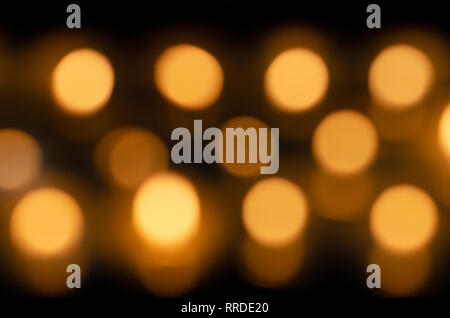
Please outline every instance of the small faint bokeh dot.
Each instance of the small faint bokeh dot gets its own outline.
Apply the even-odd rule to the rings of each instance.
[[[403,44],[389,46],[381,52],[375,59],[370,67],[369,74],[369,85],[370,91],[375,100],[385,106],[396,109],[403,109],[412,106],[422,100],[429,89],[433,79],[433,66],[427,55],[415,47]]]
[[[340,110],[329,115],[320,122],[314,133],[312,142],[314,157],[323,168],[332,173],[338,175],[349,175],[357,173],[363,170],[372,163],[375,157],[378,149],[378,138],[375,127],[369,119],[357,112],[350,110]]]
[[[382,247],[388,250],[401,253],[406,253],[413,252],[422,248],[428,244],[435,234],[438,222],[438,214],[436,206],[431,197],[426,192],[414,186],[405,184],[403,185],[397,185],[387,189],[377,198],[372,208],[370,218],[370,224],[371,232],[376,242]]]
[[[115,141],[112,146],[109,156],[109,167],[112,179],[117,184],[125,188],[132,188],[137,186],[142,182],[150,175],[158,171],[167,169],[168,165],[168,153],[166,147],[160,138],[152,133],[143,129],[131,128],[122,133]]]
[[[173,103],[185,109],[200,110],[212,105],[218,98],[221,92],[223,85],[223,72],[219,63],[216,58],[204,49],[188,44],[181,44],[169,48],[164,51],[158,59],[155,66],[154,74],[156,85],[163,96]]]
[[[38,256],[54,256],[65,252],[75,246],[80,240],[84,225],[83,215],[81,209],[75,199],[68,194],[56,188],[47,187],[34,190],[24,196],[18,203],[14,209],[10,222],[10,228],[12,240],[16,246],[27,254]]]
[[[438,129],[438,136],[439,142],[443,152],[444,152],[448,159],[450,160],[450,103],[448,103],[442,114],[440,118]]]
[[[266,71],[265,78],[265,87],[266,93],[273,105],[282,111],[291,112],[299,112],[308,110],[320,102],[325,95],[328,88],[329,76],[327,66],[321,57],[316,53],[308,49],[302,48],[291,48],[278,55],[271,63]]]
[[[194,236],[198,232],[201,217],[200,202],[196,189],[189,180],[182,176],[172,172],[160,172],[148,178],[139,188],[134,198],[132,220],[134,226],[140,236],[148,243],[152,246],[163,247],[174,247],[182,245]]]
[[[294,241],[300,236],[304,229],[306,224],[308,213],[308,206],[306,198],[302,190],[292,182],[285,179],[275,177],[263,180],[253,185],[246,195],[243,201],[242,211],[243,223],[247,231],[254,240],[265,246],[284,246]]]
[[[52,89],[54,97],[62,109],[67,112],[74,115],[88,115],[96,112],[106,105],[112,93],[114,84],[114,70],[108,59],[103,54],[91,49],[79,49],[69,53],[61,59],[54,69],[52,76]]]
[[[33,137],[22,131],[14,129],[0,129],[0,190],[11,190],[19,188],[29,183],[36,178],[40,171],[41,167],[41,151],[39,146]]]

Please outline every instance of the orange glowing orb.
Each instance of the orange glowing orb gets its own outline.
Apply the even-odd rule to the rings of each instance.
[[[324,97],[328,88],[329,75],[326,64],[318,54],[310,50],[303,48],[292,48],[283,52],[276,57],[269,66],[265,75],[265,87],[266,93],[273,105],[282,111],[291,112],[299,112],[308,110],[318,104]]]
[[[370,91],[373,97],[384,106],[396,109],[402,109],[410,107],[417,103],[423,98],[430,88],[433,78],[433,65],[427,56],[417,48],[403,44],[389,46],[381,52],[375,59],[370,67],[369,76],[369,85]]]
[[[285,246],[299,237],[305,227],[308,213],[308,206],[306,198],[302,190],[295,184],[287,180],[280,178],[269,178],[258,182],[249,190],[244,199],[242,210],[243,223],[247,231],[254,240],[265,246]]]
[[[435,234],[438,222],[438,214],[436,206],[431,197],[422,190],[414,186],[405,184],[391,187],[384,191],[376,200],[372,208],[370,218],[370,226],[373,237],[382,247],[395,252],[412,252],[420,249],[428,244]]]
[[[374,126],[370,120],[357,112],[350,110],[341,110],[328,115],[318,126],[314,133],[312,145],[315,158],[321,166],[331,173],[338,175],[348,175],[357,173],[368,167],[374,159],[378,148],[378,137]]]
[[[14,129],[0,129],[0,190],[11,190],[19,188],[27,184],[37,177],[41,168],[41,151],[38,144],[33,137],[22,131]]]
[[[83,214],[77,202],[71,196],[56,188],[40,188],[29,193],[22,198],[16,206],[11,217],[10,224],[11,237],[17,247],[28,254],[39,256],[52,256],[60,254],[74,247],[80,240],[84,225]]]
[[[215,57],[208,52],[198,47],[187,44],[181,44],[166,49],[161,55],[156,62],[154,75],[156,84],[160,92],[170,101],[176,105],[186,109],[197,110],[203,109],[214,103],[218,98],[221,92],[223,84],[223,72],[219,63]]]
[[[201,213],[200,208],[200,201],[196,190],[189,180],[173,172],[162,172],[152,176],[140,186],[134,198],[132,220],[137,233],[147,242],[153,245],[164,247],[172,247],[181,245],[193,237],[199,229]]]
[[[52,79],[52,89],[54,97],[61,108],[68,113],[75,115],[88,115],[98,111],[106,104],[112,94],[114,83],[114,71],[112,66],[107,58],[99,52],[89,49],[79,49],[69,53],[58,63],[53,72]]]
[[[443,112],[440,119],[438,129],[438,137],[440,145],[442,150],[448,158],[450,161],[450,103],[449,103]]]

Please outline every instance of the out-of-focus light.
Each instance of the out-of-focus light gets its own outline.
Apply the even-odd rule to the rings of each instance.
[[[39,256],[52,256],[61,254],[75,246],[80,240],[84,225],[83,214],[77,202],[68,194],[56,188],[40,188],[29,193],[22,198],[16,206],[11,217],[10,224],[11,237],[14,243],[22,250],[28,254]]]
[[[401,44],[388,47],[381,52],[375,59],[370,67],[369,74],[369,85],[370,91],[374,98],[384,106],[395,109],[403,109],[412,106],[417,103],[425,96],[431,85],[433,78],[433,66],[427,55],[418,49],[408,45]]]
[[[382,279],[381,286],[381,291],[393,296],[402,297],[413,295],[419,291],[425,284],[431,273],[431,265],[432,265],[430,253],[427,249],[421,250],[415,253],[407,254],[401,254],[391,253],[378,247],[373,247],[369,255],[369,263],[378,264],[381,269],[381,275]]]
[[[248,192],[243,201],[242,213],[244,225],[247,231],[253,239],[263,245],[275,247],[283,246],[293,242],[300,236],[304,229],[306,224],[308,213],[308,206],[306,198],[302,190],[295,184],[287,180],[280,178],[270,178],[257,182]]]
[[[270,128],[263,122],[253,117],[247,116],[240,116],[227,120],[221,127],[224,138],[223,143],[221,148],[223,152],[223,161],[222,166],[230,173],[237,176],[246,177],[252,176],[260,174],[260,169],[264,164],[260,162],[258,155],[257,158],[257,162],[253,163],[249,162],[249,157],[250,145],[248,136],[245,139],[245,149],[238,149],[239,144],[235,139],[234,146],[234,150],[235,158],[233,163],[226,163],[226,144],[225,140],[226,132],[226,128],[242,128],[245,130],[249,128],[255,128],[258,133],[260,128],[267,128],[267,137],[268,153],[271,153],[271,137]],[[245,151],[246,157],[246,161],[243,163],[237,163],[237,154]],[[259,154],[259,139],[257,145]]]
[[[0,132],[0,190],[13,190],[25,185],[34,179],[39,174],[41,166],[41,151],[39,146],[33,137],[22,131],[14,129],[2,129]]]
[[[156,62],[154,75],[156,84],[161,93],[171,102],[183,108],[196,110],[203,109],[209,106],[217,100],[221,92],[223,85],[223,72],[219,63],[215,57],[208,52],[196,46],[185,44],[181,44],[166,49],[161,55]]]
[[[357,112],[349,110],[340,110],[329,115],[320,122],[314,133],[312,145],[315,158],[321,166],[331,173],[339,175],[349,175],[357,173],[365,169],[374,160],[378,147],[378,138],[375,128],[370,120]]]
[[[444,110],[442,114],[439,122],[438,131],[438,138],[443,152],[445,153],[449,160],[450,160],[450,103],[449,103]]]
[[[436,206],[431,197],[422,190],[414,186],[405,184],[391,187],[384,191],[376,200],[372,208],[370,218],[370,226],[372,234],[376,242],[384,248],[395,252],[404,253],[408,253],[416,251],[422,248],[428,244],[435,234],[438,222],[438,214]]]
[[[321,101],[325,95],[328,88],[328,84],[329,78],[327,66],[318,54],[310,50],[303,48],[292,48],[283,52],[276,57],[269,66],[265,75],[265,87],[266,93],[272,103],[278,108],[283,111],[290,112],[298,112],[305,111],[313,107]]]
[[[167,169],[168,165],[168,153],[166,147],[159,137],[143,129],[131,128],[124,131],[117,138],[112,145],[109,155],[109,168],[113,181],[124,188],[132,188],[137,186],[142,182],[150,175],[158,171]]]
[[[274,288],[288,283],[293,280],[298,273],[303,262],[304,254],[304,248],[302,243],[298,242],[282,247],[274,248],[262,246],[250,239],[246,239],[243,243],[242,257],[243,259],[244,270],[250,280],[257,285],[268,288]]]
[[[332,175],[320,170],[315,173],[312,177],[311,192],[311,204],[315,210],[322,216],[334,220],[351,222],[352,221],[358,221],[365,213],[373,200],[374,190],[374,182],[372,176],[367,173],[363,173],[344,177]]]
[[[112,94],[114,83],[114,70],[108,59],[100,53],[91,49],[81,49],[70,52],[57,64],[52,75],[52,89],[54,97],[63,110],[74,115],[89,115],[101,109],[107,102]]]
[[[132,221],[137,233],[148,243],[153,246],[166,247],[170,248],[181,245],[191,239],[197,232],[199,228],[201,215],[199,198],[195,188],[187,179],[175,173],[169,172],[161,172],[152,176],[140,186],[134,199]]]

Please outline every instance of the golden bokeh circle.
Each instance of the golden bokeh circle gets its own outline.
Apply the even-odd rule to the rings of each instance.
[[[305,196],[302,190],[292,182],[282,178],[274,177],[257,182],[247,193],[243,201],[242,210],[243,223],[247,231],[252,238],[259,243],[265,246],[285,246],[294,241],[300,236],[304,229],[306,224],[308,213],[308,204]]]
[[[282,52],[272,61],[266,71],[264,81],[266,94],[274,106],[283,111],[290,112],[300,112],[308,110],[318,104],[324,97],[328,88],[329,76],[327,66],[321,57],[316,53],[308,49],[297,47]]]
[[[424,191],[414,186],[406,184],[391,187],[387,189],[377,198],[372,207],[370,218],[370,227],[372,235],[377,243],[382,247],[393,252],[404,253],[409,253],[419,250],[427,245],[431,240],[435,234],[438,223],[438,215],[437,208],[432,198]]]
[[[438,137],[439,143],[443,152],[447,157],[450,161],[450,103],[448,103],[441,116],[439,121],[438,130]]]
[[[402,109],[410,107],[422,100],[430,88],[433,78],[433,66],[427,55],[420,50],[412,46],[404,44],[398,44],[386,48],[380,52],[371,65],[368,78],[370,91],[375,100],[384,106],[395,109]]]
[[[189,180],[178,174],[171,172],[160,172],[148,178],[139,188],[135,196],[133,203],[133,207],[132,220],[134,227],[141,238],[146,242],[153,246],[162,247],[173,247],[182,245],[188,241],[197,233],[200,224],[201,214],[200,200],[195,188]]]
[[[157,87],[163,96],[176,105],[185,109],[196,110],[200,110],[210,106],[217,100],[222,90],[223,84],[223,71],[217,59],[211,54],[205,50],[196,46],[188,44],[181,44],[170,47],[163,52],[156,62],[154,72],[154,77]]]
[[[114,84],[114,71],[112,66],[108,59],[102,54],[94,50],[85,48],[76,50],[69,53],[61,59],[54,69],[52,76],[52,90],[54,98],[60,107],[65,111],[73,115],[89,115],[98,111],[105,106],[112,93]]]
[[[350,110],[341,110],[333,113],[324,118],[319,124],[314,133],[312,143],[314,157],[321,167],[333,174],[340,175],[351,175],[362,171],[368,167],[375,158],[378,148],[378,138],[376,130],[371,121],[360,113]]]
[[[82,211],[75,199],[68,194],[56,188],[47,187],[34,190],[27,194],[19,201],[15,207],[10,220],[10,231],[12,240],[18,248],[28,254],[38,256],[53,256],[61,254],[71,249],[80,241],[84,225],[84,220]]]

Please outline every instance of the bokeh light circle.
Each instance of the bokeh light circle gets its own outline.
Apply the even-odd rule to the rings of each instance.
[[[377,243],[384,248],[395,252],[406,253],[417,251],[428,244],[435,234],[438,222],[438,214],[436,206],[434,202],[430,196],[422,190],[412,185],[403,184],[391,187],[384,191],[376,200],[372,208],[370,218],[370,227],[372,235]]]
[[[332,173],[338,175],[349,175],[357,173],[369,166],[374,159],[378,149],[378,139],[375,127],[369,119],[357,112],[350,110],[340,110],[329,115],[320,122],[314,133],[312,144],[314,157],[323,168]]]
[[[56,188],[47,187],[34,190],[24,196],[18,203],[14,209],[10,222],[10,228],[12,240],[20,249],[28,254],[39,256],[53,256],[63,253],[72,248],[79,242],[83,230],[84,224],[83,214],[76,200],[66,193]]]
[[[154,76],[157,87],[164,97],[173,103],[185,109],[198,110],[206,108],[215,102],[218,98],[221,92],[223,85],[223,72],[219,63],[215,57],[203,49],[189,44],[179,44],[171,47],[165,50],[158,59],[155,65]]]
[[[114,70],[108,59],[100,53],[91,49],[79,49],[69,53],[61,59],[54,69],[52,76],[52,89],[54,97],[63,110],[74,115],[88,115],[96,112],[106,105],[112,93],[114,84]]]
[[[125,188],[132,188],[137,186],[142,182],[150,175],[158,171],[167,169],[168,165],[168,153],[165,145],[159,137],[143,129],[131,128],[123,131],[114,142],[110,150],[109,157],[109,168],[113,181],[117,184]]]
[[[201,215],[200,201],[196,190],[189,180],[178,174],[171,172],[160,172],[148,178],[139,188],[135,196],[133,203],[133,207],[132,222],[138,234],[148,243],[153,246],[166,247],[173,247],[181,245],[193,237],[199,229]]]
[[[41,162],[42,160],[40,147],[33,137],[22,131],[14,129],[0,129],[0,190],[11,190],[19,188],[27,184],[37,177],[41,168]]]
[[[433,66],[427,55],[418,49],[409,45],[401,44],[386,47],[375,59],[370,67],[369,74],[369,85],[370,91],[373,97],[384,106],[396,109],[403,109],[412,106],[420,101],[428,91],[431,85],[433,78]]]
[[[283,111],[290,112],[299,112],[308,110],[318,104],[324,97],[328,88],[329,76],[327,66],[321,57],[316,53],[308,49],[302,48],[291,48],[278,55],[272,62],[267,69],[265,75],[265,90],[268,97],[275,107]]]
[[[450,103],[448,103],[441,116],[439,121],[438,130],[438,139],[442,150],[445,155],[447,156],[448,160],[450,160]]]
[[[242,211],[243,223],[248,233],[254,240],[263,245],[272,247],[285,246],[299,237],[305,228],[308,214],[308,206],[306,198],[302,190],[292,182],[282,178],[274,177],[257,182],[248,192],[243,201]]]

